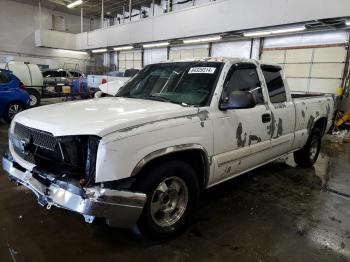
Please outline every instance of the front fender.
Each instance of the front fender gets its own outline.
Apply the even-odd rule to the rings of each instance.
[[[126,131],[130,133],[123,137],[120,132],[116,132],[107,136],[102,139],[98,149],[96,169],[96,182],[103,182],[119,180],[136,174],[146,162],[151,160],[158,156],[177,151],[186,150],[191,148],[203,150],[209,158],[212,154],[213,148],[213,135],[212,122],[209,117],[205,119],[184,117],[166,121],[166,122],[148,124]]]

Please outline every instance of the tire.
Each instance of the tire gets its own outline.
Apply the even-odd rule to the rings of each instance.
[[[15,115],[23,110],[23,106],[22,104],[18,102],[13,102],[15,103],[11,103],[6,109],[6,116],[5,114],[4,119],[7,123],[11,123],[11,122]]]
[[[37,91],[32,89],[28,89],[25,91],[27,91],[30,97],[30,108],[36,107],[40,105],[41,97],[40,93]]]
[[[321,145],[321,140],[322,134],[320,129],[318,128],[314,128],[311,132],[307,142],[305,146],[301,149],[295,152],[294,153],[294,159],[298,166],[303,167],[311,167],[316,161],[318,157],[320,151]]]
[[[147,196],[147,200],[141,215],[138,221],[137,225],[141,233],[146,237],[153,240],[159,240],[163,241],[173,238],[183,231],[189,225],[199,201],[199,185],[197,177],[194,171],[190,165],[183,161],[177,160],[169,160],[153,168],[149,168],[146,172],[142,174],[136,186],[138,192],[144,192]]]

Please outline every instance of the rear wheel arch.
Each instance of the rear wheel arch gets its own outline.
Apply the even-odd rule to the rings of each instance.
[[[163,162],[174,159],[180,160],[190,165],[196,173],[200,187],[203,189],[207,185],[209,177],[209,171],[210,165],[207,152],[202,146],[194,144],[188,145],[182,145],[170,147],[158,150],[151,153],[138,162],[131,175],[133,177],[142,177],[149,172],[146,172]]]

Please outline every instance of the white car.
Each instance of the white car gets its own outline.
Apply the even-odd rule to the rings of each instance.
[[[25,111],[17,115],[12,122],[9,133],[9,152],[3,156],[3,167],[12,181],[22,184],[34,192],[42,206],[63,208],[82,214],[87,222],[92,222],[95,217],[105,218],[109,225],[121,227],[132,227],[136,224],[142,233],[151,238],[167,239],[181,232],[188,224],[198,204],[200,191],[211,187],[293,152],[296,163],[306,168],[314,164],[320,151],[321,138],[331,125],[334,102],[330,96],[305,94],[295,96],[290,93],[280,66],[261,63],[255,60],[234,58],[207,58],[209,59],[159,63],[148,65],[119,90],[118,96],[50,105]]]
[[[99,86],[99,91],[96,92],[94,96],[96,98],[100,98],[104,96],[104,95],[115,96],[120,88],[131,78],[127,77],[118,77],[118,78],[110,82],[107,82]]]

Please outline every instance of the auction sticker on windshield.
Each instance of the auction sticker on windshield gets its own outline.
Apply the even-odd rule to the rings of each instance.
[[[213,74],[215,72],[216,68],[214,67],[192,67],[188,72],[188,74],[198,74],[196,73],[203,74]]]

